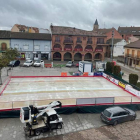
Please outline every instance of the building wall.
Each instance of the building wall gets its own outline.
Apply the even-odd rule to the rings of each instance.
[[[122,39],[122,37],[119,33],[115,28],[111,29],[114,30],[114,37],[113,38],[118,39]],[[112,38],[112,32],[111,30],[110,32],[106,33],[107,36],[107,40],[111,38]]]
[[[22,59],[29,59],[36,60],[41,59],[41,54],[48,54],[48,59],[50,59],[51,41],[37,40],[33,40],[17,39],[11,39],[11,47],[13,48],[17,48],[20,53],[21,53]],[[48,46],[48,50],[47,48],[46,51],[44,46]],[[40,49],[36,49],[37,46]]]
[[[11,30],[13,32],[19,32],[19,30],[16,25],[14,25]]]
[[[106,42],[107,38],[105,37],[92,37],[92,44],[87,44],[88,38],[87,36],[72,36],[73,43],[65,43],[67,44],[71,44],[72,48],[72,50],[70,51],[66,51],[64,50],[65,46],[65,45],[64,41],[66,36],[59,36],[60,38],[60,42],[56,42],[55,39],[55,37],[58,35],[52,35],[52,46],[51,50],[52,49],[51,57],[52,61],[54,59],[53,57],[54,53],[59,52],[61,55],[61,61],[64,61],[64,57],[65,53],[69,52],[72,56],[71,60],[73,61],[75,60],[74,57],[76,53],[80,53],[82,56],[82,60],[85,60],[85,56],[87,53],[91,54],[92,58],[91,57],[91,61],[93,61],[96,54],[99,53],[102,55],[101,61],[102,60],[104,60],[104,55],[106,51],[106,45],[104,44],[98,44],[99,46],[103,46],[103,51],[101,52],[96,52],[95,49],[97,46],[97,38],[104,38],[104,42]],[[83,51],[76,51],[74,50],[76,46],[77,45],[81,45],[83,49]],[[54,50],[54,46],[55,44],[59,44],[61,46],[62,50]],[[87,45],[91,45],[93,49],[93,51],[85,51],[85,49]],[[77,43],[77,37],[80,37],[82,42],[83,43]]]
[[[114,43],[113,55],[114,57],[118,57],[120,54],[121,56],[124,55],[124,46],[127,44],[125,40],[123,40],[119,42],[115,44]]]
[[[140,49],[134,48],[126,48],[125,46],[125,64],[134,68],[140,69]]]

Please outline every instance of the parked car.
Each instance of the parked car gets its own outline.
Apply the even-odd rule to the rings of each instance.
[[[84,73],[77,71],[79,72],[75,72],[74,71],[73,76],[80,76]]]
[[[131,121],[135,120],[136,116],[136,113],[133,111],[129,109],[120,107],[118,106],[114,107],[111,107],[104,110],[101,114],[101,116],[100,116],[102,121],[108,124],[114,125],[114,126],[118,124],[118,123],[122,123],[127,121]]]
[[[34,67],[40,67],[43,62],[44,64],[44,61],[42,60],[38,60],[34,63]]]
[[[27,66],[28,67],[33,65],[33,61],[31,60],[27,60],[23,65],[23,66]]]
[[[7,65],[12,67],[19,66],[20,65],[20,61],[18,60],[14,60],[12,61]]]
[[[78,67],[79,67],[79,61],[78,64],[77,62],[75,66]]]
[[[70,67],[73,66],[73,61],[68,61],[68,64],[67,62],[66,67]]]

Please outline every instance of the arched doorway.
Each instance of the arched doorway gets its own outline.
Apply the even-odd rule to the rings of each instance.
[[[88,61],[92,61],[92,57],[91,53],[86,53],[84,59],[84,60]]]
[[[68,61],[72,60],[72,56],[71,53],[68,52],[64,54],[64,61]]]
[[[80,53],[76,53],[74,56],[74,61],[81,61],[82,59],[82,54]]]
[[[76,48],[75,46],[74,51],[83,51],[83,49],[81,45],[76,45]]]
[[[85,47],[85,51],[93,51],[93,49],[91,45],[89,45]]]
[[[98,53],[96,54],[95,55],[94,60],[102,60],[102,54]]]
[[[61,61],[61,53],[57,52],[53,54],[53,60]]]
[[[2,43],[1,46],[1,51],[6,51],[7,47],[7,44],[6,43]]]
[[[55,44],[53,48],[53,50],[58,51],[62,50],[61,45],[59,44]]]

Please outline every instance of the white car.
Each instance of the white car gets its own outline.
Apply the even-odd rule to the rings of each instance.
[[[38,60],[34,63],[34,67],[39,67],[44,64],[44,61],[42,60]]]
[[[31,60],[27,60],[23,65],[23,66],[27,66],[28,67],[33,65],[33,61]]]
[[[73,66],[73,62],[72,61],[68,61],[68,64],[67,62],[66,67],[70,67]]]

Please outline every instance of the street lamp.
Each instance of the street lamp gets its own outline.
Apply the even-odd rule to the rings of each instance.
[[[111,53],[111,61],[113,61],[113,40],[114,34],[114,30],[112,30],[112,40]]]

